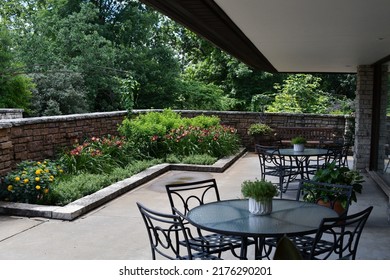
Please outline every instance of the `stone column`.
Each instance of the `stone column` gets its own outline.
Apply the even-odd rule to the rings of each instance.
[[[381,65],[381,87],[380,92],[381,96],[380,101],[381,107],[379,108],[380,112],[380,129],[378,151],[378,171],[384,170],[385,156],[386,158],[385,151],[385,145],[390,144],[388,135],[387,130],[387,115],[386,117],[387,111],[388,89],[388,65]]]
[[[356,99],[355,134],[355,138],[353,164],[353,168],[362,171],[369,167],[370,157],[371,133],[372,123],[371,125],[372,117],[373,96],[374,74],[374,67],[369,65],[359,65],[357,71],[357,86]]]

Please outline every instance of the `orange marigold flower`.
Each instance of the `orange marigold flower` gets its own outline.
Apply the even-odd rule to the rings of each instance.
[[[46,195],[49,191],[49,189],[44,189],[44,192]]]

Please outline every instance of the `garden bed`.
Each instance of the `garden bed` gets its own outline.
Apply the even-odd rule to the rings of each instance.
[[[211,166],[201,165],[171,164],[160,164],[149,168],[131,177],[106,187],[90,195],[86,196],[64,206],[50,206],[0,201],[0,214],[33,217],[40,217],[64,220],[73,220],[100,206],[141,185],[163,174],[168,171],[173,170],[193,171],[222,173],[228,168],[245,153],[245,149],[241,149],[236,155],[221,159]]]

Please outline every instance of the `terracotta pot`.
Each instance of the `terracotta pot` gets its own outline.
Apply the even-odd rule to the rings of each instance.
[[[317,201],[317,204],[323,206],[330,208],[331,208],[337,212],[340,215],[344,213],[345,209],[342,205],[342,202],[338,200],[337,199],[334,203],[333,201],[333,208],[331,201],[329,201],[325,202],[325,201],[321,199]]]

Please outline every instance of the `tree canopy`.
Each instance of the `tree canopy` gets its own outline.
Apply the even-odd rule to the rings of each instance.
[[[3,0],[0,4],[1,39],[0,54],[0,74],[1,106],[24,108],[29,114],[34,116],[128,109],[134,108],[165,108],[180,109],[276,111],[344,113],[350,109],[347,101],[354,98],[355,75],[333,75],[273,74],[252,69],[185,28],[136,0]]]

